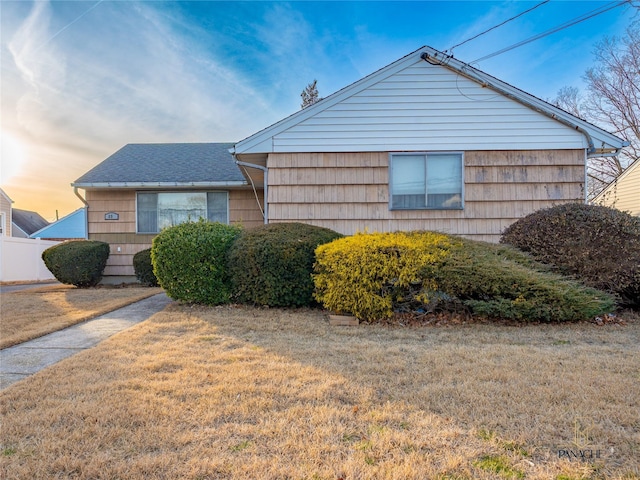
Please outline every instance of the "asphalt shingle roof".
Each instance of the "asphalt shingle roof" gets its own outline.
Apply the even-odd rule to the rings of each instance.
[[[101,183],[138,183],[175,182],[176,183],[246,181],[228,150],[233,147],[234,143],[173,143],[171,144],[128,144],[76,180],[73,185],[81,185]]]
[[[49,222],[36,212],[12,208],[12,223],[19,227],[23,232],[29,235],[49,225]]]

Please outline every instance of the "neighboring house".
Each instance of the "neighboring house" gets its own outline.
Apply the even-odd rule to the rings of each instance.
[[[11,228],[12,206],[13,202],[9,196],[0,188],[0,236],[11,236]]]
[[[49,222],[36,212],[32,211],[24,210],[13,208],[12,211],[12,227],[11,232],[13,237],[26,238],[30,238],[31,234],[49,225]]]
[[[631,164],[612,182],[593,200],[593,204],[603,205],[613,207],[622,211],[626,211],[636,216],[640,216],[640,159],[637,159]]]
[[[75,211],[31,234],[29,238],[39,238],[49,240],[57,240],[61,241],[73,239],[83,239],[87,238],[86,231],[86,212],[85,208],[81,208]]]
[[[128,281],[134,277],[133,254],[150,247],[153,239],[161,229],[188,220],[208,219],[225,223],[239,223],[249,227],[264,223],[255,191],[245,178],[229,151],[233,143],[181,143],[177,144],[128,144],[71,184],[76,189],[84,189],[88,215],[88,239],[109,242],[111,251],[104,274],[106,282]]]
[[[505,228],[519,218],[541,208],[565,202],[586,202],[585,165],[587,157],[616,154],[627,142],[533,96],[429,47],[423,47],[328,97],[237,143],[232,151],[238,160],[265,170],[247,169],[260,183],[266,170],[266,199],[269,222],[305,222],[352,234],[358,231],[433,230],[494,242]]]
[[[272,222],[301,222],[327,227],[347,235],[360,231],[434,230],[496,243],[502,231],[514,221],[538,209],[565,202],[586,202],[586,161],[589,156],[616,155],[628,142],[514,87],[429,47],[423,47],[324,99],[235,144],[127,145],[71,185],[86,190],[89,238],[110,242],[112,254],[106,275],[132,275],[132,254],[149,246],[154,235],[165,226],[201,216],[250,226]]]

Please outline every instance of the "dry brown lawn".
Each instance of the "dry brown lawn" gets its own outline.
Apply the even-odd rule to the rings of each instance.
[[[150,288],[139,286],[122,288],[104,287],[80,289],[72,286],[54,285],[13,292],[0,293],[0,349],[21,343],[106,313],[161,292],[161,288]]]
[[[322,311],[291,311],[229,306],[210,308],[172,304],[164,311],[121,334],[14,385],[0,393],[0,477],[4,479],[62,478],[87,479],[530,479],[640,478],[640,319],[631,317],[626,324],[592,324],[511,326],[482,323],[419,327],[380,326],[331,327]],[[592,454],[590,459],[559,458],[559,451]]]

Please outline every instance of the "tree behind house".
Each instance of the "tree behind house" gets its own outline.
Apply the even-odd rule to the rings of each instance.
[[[303,109],[314,104],[322,98],[319,98],[319,93],[317,87],[317,81],[315,78],[314,81],[308,84],[302,92],[301,95],[302,102],[301,105],[301,109]]]
[[[595,45],[594,55],[596,60],[596,65],[586,71],[584,77],[587,91],[583,97],[576,87],[564,87],[559,91],[556,99],[551,102],[567,111],[601,127],[630,142],[630,146],[623,149],[618,157],[602,157],[590,159],[588,167],[589,186],[588,191],[589,198],[593,198],[607,185],[617,177],[627,166],[640,157],[640,21],[636,21],[627,28],[625,35],[621,38],[605,38]]]

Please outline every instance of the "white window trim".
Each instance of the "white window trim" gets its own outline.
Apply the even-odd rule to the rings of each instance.
[[[464,151],[408,151],[404,152],[390,152],[389,155],[388,169],[389,177],[388,187],[389,195],[389,210],[396,211],[419,210],[464,210],[465,188],[465,172]],[[414,208],[393,208],[393,195],[392,188],[393,182],[392,165],[393,157],[406,156],[418,156],[423,154],[425,157],[437,155],[459,155],[461,164],[461,206],[454,208],[432,208],[428,207]]]
[[[156,193],[154,194],[169,193],[184,193],[184,190],[169,191],[145,190],[136,191],[135,226],[135,233],[138,235],[156,235],[160,232],[140,232],[138,222],[138,194],[149,194]],[[206,190],[189,190],[189,192],[196,193],[225,193],[227,197],[226,208],[226,225],[230,224],[230,196],[228,190],[213,190],[210,189]]]

